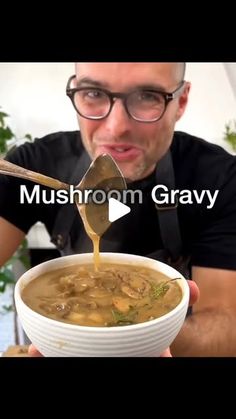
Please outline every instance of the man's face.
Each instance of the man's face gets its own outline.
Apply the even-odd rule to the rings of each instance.
[[[110,113],[104,120],[89,120],[78,115],[83,144],[92,159],[103,153],[109,153],[115,160],[126,178],[133,180],[141,179],[149,175],[154,169],[156,164],[167,151],[172,141],[175,123],[182,115],[186,107],[189,88],[189,84],[186,84],[180,96],[169,103],[163,116],[159,121],[148,123],[136,121],[128,115],[121,100],[116,100]],[[76,87],[98,87],[114,92],[126,93],[144,86],[170,93],[177,88],[182,80],[180,71],[177,63],[81,63],[76,65]]]

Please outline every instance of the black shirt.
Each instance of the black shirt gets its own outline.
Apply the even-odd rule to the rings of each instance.
[[[190,265],[228,269],[236,269],[236,159],[220,147],[188,134],[181,132],[175,132],[171,147],[171,151],[175,175],[175,188],[179,190],[196,190],[200,194],[202,190],[209,190],[213,196],[215,190],[220,190],[212,210],[206,207],[209,203],[205,198],[202,204],[197,204],[194,199],[192,204],[178,204],[178,216],[183,244],[183,254],[191,256]],[[85,171],[85,166],[81,175],[81,157],[84,152],[79,131],[73,132],[59,132],[20,146],[8,155],[8,160],[23,167],[48,175],[74,185],[78,184]],[[115,222],[104,235],[101,241],[101,251],[114,251],[144,255],[148,255],[163,246],[160,234],[157,212],[151,196],[152,189],[155,184],[155,176],[151,175],[144,180],[135,182],[130,186],[135,189],[142,188],[144,200],[142,205],[133,204],[134,206],[129,214]],[[25,184],[29,193],[36,184],[9,176],[0,175],[0,215],[26,233],[32,225],[39,221],[43,222],[51,237],[58,212],[62,206],[58,203],[50,205],[36,202],[20,204],[20,185]],[[69,203],[72,209],[73,221],[70,235],[72,243],[77,243],[75,247],[76,251],[92,251],[92,244],[85,234],[81,219],[74,205]],[[70,221],[65,219],[65,223]],[[87,165],[89,160],[87,156]]]

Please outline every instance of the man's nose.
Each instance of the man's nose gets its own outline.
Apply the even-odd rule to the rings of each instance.
[[[114,102],[113,106],[110,113],[105,120],[106,126],[110,133],[111,133],[115,136],[120,136],[130,129],[131,127],[131,120],[129,116],[121,99],[116,99]]]

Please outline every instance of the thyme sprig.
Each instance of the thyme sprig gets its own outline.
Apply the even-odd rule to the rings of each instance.
[[[178,279],[182,279],[180,278],[174,278],[167,281],[162,282],[158,284],[155,284],[153,281],[151,284],[151,297],[154,299],[156,299],[160,297],[165,295],[165,293],[169,290],[170,286],[169,283]]]

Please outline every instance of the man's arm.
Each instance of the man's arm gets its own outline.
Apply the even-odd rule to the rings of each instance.
[[[236,356],[236,271],[197,267],[193,267],[192,272],[192,278],[197,284],[200,290],[200,298],[193,308],[193,314],[187,317],[184,325],[171,348],[173,356]]]
[[[25,233],[12,224],[6,220],[4,218],[0,217],[0,267],[12,256],[17,249],[20,244],[25,236]]]

